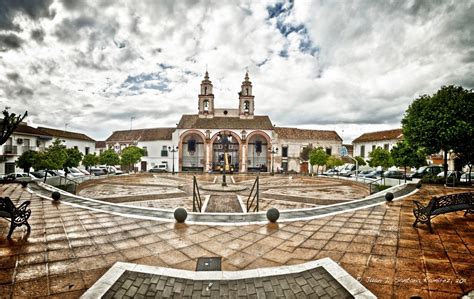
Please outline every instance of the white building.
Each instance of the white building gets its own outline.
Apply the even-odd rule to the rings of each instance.
[[[178,163],[178,157],[177,152],[173,153],[172,150],[174,146],[176,151],[176,144],[173,143],[172,139],[172,135],[176,128],[151,128],[149,129],[141,129],[118,131],[114,131],[111,136],[106,139],[105,143],[107,149],[114,149],[118,154],[126,147],[133,145],[144,149],[145,154],[140,163],[136,167],[138,171],[146,171],[160,164],[166,164],[169,171],[172,171],[173,165],[173,155],[175,159],[174,164],[177,171]]]
[[[95,152],[95,145],[96,141],[88,136],[82,133],[74,132],[43,127],[38,127],[38,130],[42,131],[48,135],[54,137],[46,143],[46,147],[47,146],[51,145],[56,138],[63,140],[64,144],[68,148],[77,148],[83,155],[90,154]]]
[[[164,128],[115,131],[106,141],[108,148],[113,148],[118,152],[128,145],[136,145],[147,150],[148,155],[143,158],[138,169],[143,170],[151,168],[153,164],[167,162],[170,167],[169,154],[166,149],[173,146],[178,148],[174,161],[176,171],[206,171],[219,170],[224,160],[224,148],[231,166],[237,172],[271,171],[271,168],[298,171],[308,171],[301,168],[299,157],[302,148],[309,145],[326,147],[328,153],[338,155],[339,149],[342,145],[342,139],[333,131],[305,130],[290,128],[275,128],[268,115],[255,115],[255,101],[249,76],[246,74],[236,101],[237,108],[215,108],[213,86],[206,71],[198,97],[198,114],[183,115],[175,128]],[[288,157],[281,157],[286,153]]]
[[[35,128],[29,126],[25,123],[21,123],[16,129],[5,144],[0,147],[0,174],[6,174],[23,171],[15,166],[15,162],[22,153],[29,150],[39,151],[45,148],[47,143],[51,141],[53,137]]]
[[[84,134],[42,127],[36,128],[29,126],[25,123],[21,123],[12,134],[7,142],[0,147],[0,174],[7,174],[15,172],[22,172],[23,170],[16,167],[15,163],[20,155],[24,152],[29,150],[40,151],[50,146],[56,137],[64,140],[64,145],[68,148],[76,147],[84,154],[85,154],[95,151],[95,141],[91,138]]]
[[[403,139],[402,129],[394,129],[390,130],[380,131],[365,133],[353,140],[353,146],[354,156],[359,156],[365,159],[365,160],[369,159],[369,154],[378,147],[383,148],[390,151],[396,143]]]

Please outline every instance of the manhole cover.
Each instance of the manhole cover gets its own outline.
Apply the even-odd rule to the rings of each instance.
[[[221,271],[221,257],[200,257],[202,258],[198,258],[197,264],[196,271]]]

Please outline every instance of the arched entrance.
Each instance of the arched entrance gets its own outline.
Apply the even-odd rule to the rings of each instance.
[[[212,150],[211,156],[212,162],[212,171],[220,171],[224,164],[224,146],[221,142],[220,136],[226,136],[228,141],[227,146],[227,153],[230,167],[232,172],[238,172],[241,164],[241,141],[238,135],[232,132],[226,131],[222,131],[214,135],[212,139],[211,138]]]
[[[270,139],[265,133],[261,132],[254,132],[248,136],[247,141],[247,147],[248,151],[247,156],[247,172],[254,172],[258,171],[267,172],[270,166],[269,161],[269,150],[271,147]]]
[[[187,132],[181,137],[180,148],[180,163],[182,171],[203,171],[205,166],[205,138],[203,134],[199,132]]]

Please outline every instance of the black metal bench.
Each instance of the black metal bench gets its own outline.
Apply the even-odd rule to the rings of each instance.
[[[473,213],[474,209],[474,192],[469,192],[465,193],[452,194],[448,195],[439,197],[433,197],[425,208],[419,201],[414,201],[415,206],[413,212],[416,218],[416,219],[412,227],[416,227],[417,223],[427,224],[431,233],[434,233],[431,224],[431,219],[439,215],[451,212],[462,211],[466,211],[464,215],[465,216],[469,213]]]
[[[28,220],[31,214],[31,210],[27,207],[30,205],[30,201],[26,201],[22,203],[19,207],[15,207],[15,206],[9,197],[0,197],[0,217],[10,221],[11,222],[9,231],[8,238],[10,238],[15,228],[23,225],[27,226],[28,232],[30,232],[31,228],[28,222]]]

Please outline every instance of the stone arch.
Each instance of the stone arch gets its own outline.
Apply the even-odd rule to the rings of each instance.
[[[223,153],[223,149],[221,147],[217,142],[217,138],[219,134],[227,134],[231,135],[236,142],[235,142],[229,146],[233,147],[228,150],[228,155],[230,155],[230,159],[231,167],[234,171],[240,171],[240,167],[242,164],[242,147],[243,143],[239,135],[233,131],[227,130],[221,130],[212,136],[210,140],[210,147],[211,151],[210,156],[210,167],[214,170],[220,169],[221,158],[220,158]]]
[[[193,130],[188,130],[181,134],[179,140],[179,163],[181,171],[205,171],[206,147],[206,139],[205,135],[201,132],[197,130],[191,129]],[[195,141],[193,151],[188,151],[188,143],[189,139],[194,137]]]
[[[256,171],[269,171],[269,167],[271,163],[271,156],[269,153],[272,147],[272,141],[269,135],[262,131],[253,131],[248,135],[246,139],[247,155],[246,159],[247,171],[251,172]],[[260,147],[265,147],[260,149],[260,151],[256,150]],[[257,144],[260,143],[260,145]]]

